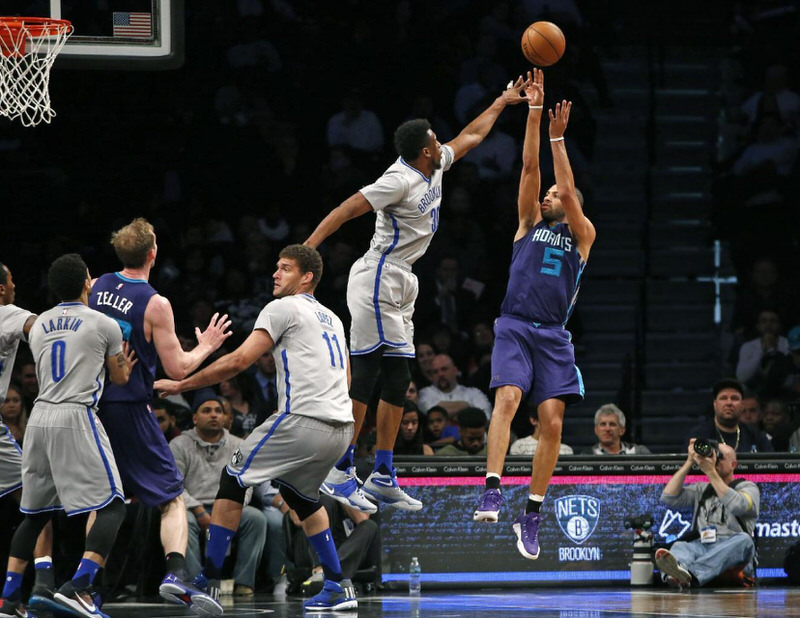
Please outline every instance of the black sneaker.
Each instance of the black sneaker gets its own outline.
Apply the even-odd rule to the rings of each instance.
[[[78,590],[72,583],[72,581],[68,581],[54,594],[54,602],[60,606],[63,612],[64,608],[71,610],[71,615],[105,618],[109,618],[106,614],[102,612],[95,602],[89,589]]]
[[[22,603],[12,602],[6,599],[0,599],[0,617],[31,618],[36,618],[33,614],[28,613]]]

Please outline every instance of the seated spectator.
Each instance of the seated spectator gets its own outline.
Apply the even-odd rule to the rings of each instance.
[[[626,430],[626,418],[624,414],[615,404],[609,403],[602,406],[596,411],[594,421],[594,432],[598,439],[598,443],[583,452],[587,454],[602,455],[627,455],[650,454],[650,450],[646,446],[623,442],[621,439]]]
[[[432,326],[436,325],[446,328],[453,334],[466,333],[468,326],[472,320],[472,315],[478,299],[478,295],[470,284],[462,275],[458,258],[454,256],[445,256],[440,259],[435,271],[435,277],[431,280],[423,278],[422,285],[425,289],[422,297],[432,300],[420,306],[417,310],[419,322]],[[472,286],[477,282],[472,281]]]
[[[15,384],[10,384],[7,390],[5,399],[0,408],[0,414],[3,423],[7,426],[9,431],[19,445],[23,444],[24,435],[28,420],[28,411],[25,405],[21,387]]]
[[[742,402],[742,406],[739,421],[741,424],[749,426],[752,429],[759,429],[762,411],[760,401],[751,391],[746,390]]]
[[[255,370],[253,374],[254,397],[258,403],[258,409],[260,413],[267,417],[277,410],[277,394],[276,369],[274,359],[270,352],[261,356],[256,362],[254,366]],[[256,418],[256,425],[260,424],[264,419]]]
[[[165,399],[155,398],[152,401],[150,406],[162,432],[167,442],[171,442],[176,437],[182,433],[181,429],[177,426],[177,417],[175,409],[173,405]]]
[[[326,510],[330,521],[330,528],[338,554],[343,577],[352,580],[358,570],[373,567],[379,571],[381,558],[378,525],[369,515],[339,503],[325,494],[320,494],[320,501]],[[281,509],[286,509],[287,513],[284,517],[284,528],[286,537],[287,567],[288,583],[287,592],[298,592],[302,584],[304,594],[311,595],[322,589],[324,578],[319,558],[308,542],[295,512],[282,505]]]
[[[713,404],[714,416],[692,428],[688,433],[686,441],[699,437],[716,440],[723,444],[730,445],[737,453],[748,452],[770,452],[774,450],[768,436],[763,431],[751,429],[748,425],[739,422],[744,394],[744,388],[738,381],[731,379],[725,379],[716,383],[713,387]]]
[[[703,457],[694,452],[693,440],[689,442],[687,459],[666,485],[660,499],[670,509],[693,508],[692,530],[697,534],[693,540],[680,540],[674,543],[669,550],[662,548],[656,550],[655,559],[664,580],[671,585],[679,587],[703,586],[730,569],[736,569],[752,582],[755,575],[755,549],[753,537],[759,510],[760,493],[757,485],[744,479],[734,479],[734,472],[737,466],[736,451],[726,444],[719,444],[718,453],[712,453],[710,457]],[[708,481],[684,485],[687,476],[691,471],[694,464],[706,475]]]
[[[219,487],[220,474],[244,440],[231,435],[223,426],[224,411],[221,399],[207,395],[197,402],[193,417],[195,428],[184,432],[169,443],[177,465],[184,478],[183,498],[187,509],[189,536],[186,554],[186,566],[189,576],[193,577],[200,573],[202,555],[200,545],[211,521],[211,512]],[[235,595],[250,596],[254,594],[256,570],[260,561],[265,542],[267,525],[265,516],[260,510],[248,505],[244,507],[237,533],[238,542],[233,573]]]
[[[426,443],[435,450],[448,444],[452,444],[458,440],[459,436],[458,427],[451,424],[447,410],[440,406],[434,406],[427,411],[425,439]]]
[[[433,384],[422,389],[419,394],[419,407],[421,411],[426,412],[433,406],[438,405],[446,409],[452,421],[460,411],[470,407],[478,408],[484,411],[486,419],[491,418],[492,406],[485,394],[478,388],[461,385],[458,381],[458,370],[450,356],[443,354],[438,354],[434,359],[432,365]]]
[[[770,438],[773,447],[775,451],[785,452],[789,450],[790,446],[790,437],[793,429],[787,405],[783,399],[777,398],[772,398],[765,401],[761,417],[761,428],[766,435]]]
[[[359,89],[353,88],[342,97],[341,104],[342,111],[336,113],[329,118],[327,125],[327,138],[328,146],[344,146],[354,150],[372,153],[377,153],[382,150],[384,141],[382,124],[378,116],[373,112],[363,108],[363,96]]]
[[[518,439],[511,444],[509,455],[533,455],[538,445],[540,429],[538,418],[538,410],[534,405],[529,405],[529,419],[530,423],[533,427],[533,431],[530,436]],[[564,455],[570,455],[574,453],[573,449],[569,446],[562,443],[559,449],[559,454]]]
[[[739,353],[739,358],[736,370],[736,378],[758,394],[762,394],[774,379],[770,374],[779,366],[781,357],[788,356],[789,352],[788,340],[780,335],[781,327],[780,319],[777,313],[771,309],[764,309],[759,314],[756,324],[757,337],[742,344]]]
[[[763,256],[754,261],[748,277],[737,287],[733,313],[731,320],[734,332],[745,340],[751,339],[760,335],[755,329],[759,313],[766,308],[771,308],[777,311],[783,324],[793,324],[796,317],[797,305],[795,292],[785,279],[780,276],[778,264],[774,258]]]
[[[399,430],[394,446],[393,452],[397,455],[433,455],[433,449],[428,445],[423,443],[423,432],[420,424],[424,422],[424,416],[421,415],[415,403],[409,400],[406,400]]]
[[[415,347],[416,349],[416,363],[413,363],[412,370],[412,376],[419,389],[432,384],[432,364],[436,354],[434,347],[428,342],[418,342]]]
[[[459,456],[486,455],[487,450],[485,437],[488,421],[483,411],[478,408],[468,407],[463,409],[458,413],[459,439],[452,444],[446,445],[436,451],[436,456]]]
[[[411,380],[407,389],[405,397],[406,399],[411,401],[415,404],[419,403],[418,402],[418,398],[419,392],[416,383],[412,380]]]
[[[220,382],[219,386],[221,395],[229,401],[232,407],[234,414],[233,426],[231,432],[235,437],[246,438],[260,422],[268,416],[253,393],[253,379],[245,374],[241,374]]]
[[[788,393],[788,401],[800,401],[800,325],[792,327],[787,336],[789,355],[785,357],[781,357],[772,372],[770,382],[765,388],[768,395],[781,391]]]

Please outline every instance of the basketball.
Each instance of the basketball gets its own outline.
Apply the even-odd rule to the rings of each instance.
[[[562,56],[565,50],[566,42],[564,34],[558,26],[551,22],[541,21],[532,24],[523,32],[521,43],[522,51],[527,60],[535,66],[550,66],[557,62]]]

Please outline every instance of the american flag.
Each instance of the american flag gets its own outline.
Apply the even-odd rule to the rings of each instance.
[[[152,38],[152,16],[150,13],[138,12],[113,12],[113,37]]]

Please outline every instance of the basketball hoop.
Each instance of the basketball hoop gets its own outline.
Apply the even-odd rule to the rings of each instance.
[[[0,17],[0,114],[11,119],[19,118],[24,126],[34,126],[43,121],[49,123],[56,114],[50,105],[49,87],[50,71],[54,61],[73,29],[70,21],[47,18],[14,17]]]

